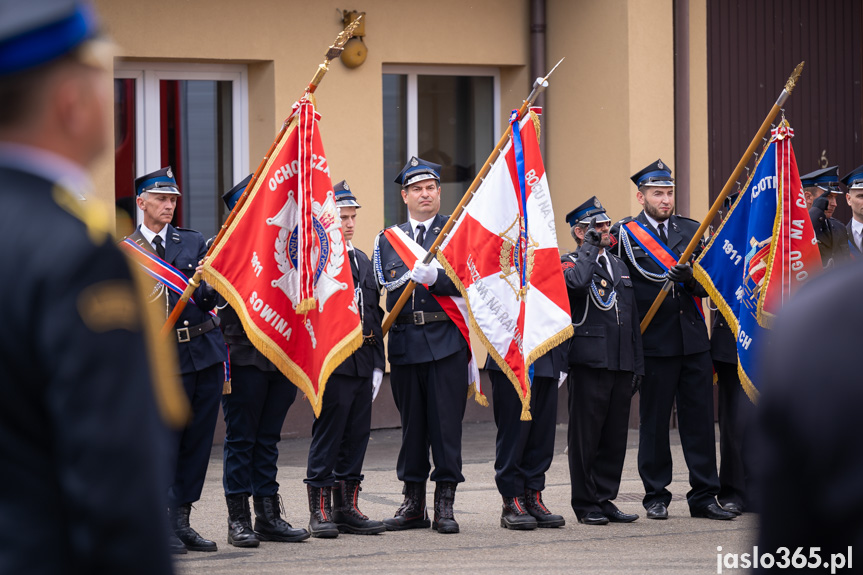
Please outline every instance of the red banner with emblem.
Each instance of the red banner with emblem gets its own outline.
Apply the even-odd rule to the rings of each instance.
[[[327,381],[333,370],[361,345],[362,339],[359,311],[354,300],[354,287],[326,157],[318,128],[319,115],[310,101],[305,98],[296,105],[288,128],[264,166],[236,216],[204,267],[204,276],[227,300],[237,313],[252,343],[309,398],[317,417]]]

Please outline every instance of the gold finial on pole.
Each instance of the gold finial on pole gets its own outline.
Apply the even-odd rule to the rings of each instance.
[[[794,70],[789,78],[786,83],[784,88],[786,92],[791,93],[796,85],[797,80],[798,81],[805,63],[805,61],[801,61]]]
[[[319,65],[314,76],[310,82],[306,92],[310,93],[314,93],[327,71],[329,62],[338,57],[344,49],[344,46],[353,35],[354,30],[358,27],[364,15],[360,14],[357,18],[350,23],[344,30],[340,32],[332,44],[327,51],[324,62]]]

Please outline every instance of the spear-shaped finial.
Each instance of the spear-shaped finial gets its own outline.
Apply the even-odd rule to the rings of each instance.
[[[801,61],[794,70],[785,85],[785,91],[790,94],[793,90],[802,72],[803,66],[804,68],[805,61]]]

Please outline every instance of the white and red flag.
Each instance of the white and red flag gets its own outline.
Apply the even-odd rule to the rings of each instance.
[[[572,335],[568,297],[560,264],[550,192],[538,144],[538,116],[532,111],[519,122],[511,120],[513,131],[511,137],[438,251],[437,257],[467,300],[471,323],[485,347],[513,384],[522,402],[521,420],[530,420],[530,366],[537,359]]]
[[[228,301],[237,313],[253,345],[274,363],[309,399],[317,417],[327,380],[334,369],[362,344],[359,312],[355,303],[353,281],[326,158],[318,128],[319,115],[307,97],[296,104],[287,129],[271,154],[220,243],[215,246],[204,269],[204,276]]]

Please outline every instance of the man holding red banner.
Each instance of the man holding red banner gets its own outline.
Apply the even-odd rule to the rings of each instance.
[[[436,482],[433,528],[440,533],[458,533],[459,527],[453,516],[454,496],[457,484],[463,482],[461,452],[462,421],[467,401],[469,350],[467,341],[436,298],[461,295],[457,288],[442,269],[424,264],[412,254],[411,246],[429,250],[448,218],[440,214],[440,165],[412,157],[395,181],[401,185],[401,195],[408,209],[409,221],[378,234],[374,255],[374,266],[378,282],[387,292],[387,309],[391,310],[409,280],[419,284],[389,332],[388,348],[393,396],[401,417],[402,443],[397,464],[397,477],[405,483],[404,502],[393,517],[383,520],[388,530],[427,528],[429,523],[426,507],[426,484],[431,467],[427,456],[430,447],[435,466],[430,478]]]
[[[667,488],[672,478],[672,463],[669,439],[669,424],[672,406],[677,399],[680,438],[689,470],[692,490],[686,495],[692,517],[726,520],[736,516],[717,505],[716,497],[720,488],[716,465],[710,344],[699,300],[708,294],[694,278],[692,268],[688,263],[676,263],[699,227],[698,222],[673,214],[675,185],[669,167],[659,159],[630,177],[637,188],[637,199],[644,209],[634,218],[628,217],[614,225],[611,232],[618,242],[617,254],[629,267],[641,319],[647,313],[666,279],[674,282],[670,295],[665,299],[643,336],[645,374],[641,387],[638,467],[646,492],[643,501],[649,519],[667,519],[672,495]],[[703,248],[702,244],[695,252],[696,257]]]
[[[169,501],[172,526],[179,541],[172,541],[174,550],[217,551],[216,542],[204,538],[190,526],[189,520],[192,504],[200,499],[209,460],[225,375],[223,363],[227,360],[226,347],[219,327],[219,319],[211,312],[216,304],[216,291],[203,281],[192,296],[193,305],[187,305],[170,334],[176,342],[183,385],[190,402],[193,419],[177,436],[174,447],[175,470],[169,490]],[[170,313],[207,251],[205,239],[199,232],[170,225],[180,193],[171,166],[138,178],[135,182],[137,204],[143,213],[143,224],[121,244],[142,266],[149,275],[158,281],[151,296],[154,305],[164,306],[166,316]]]

